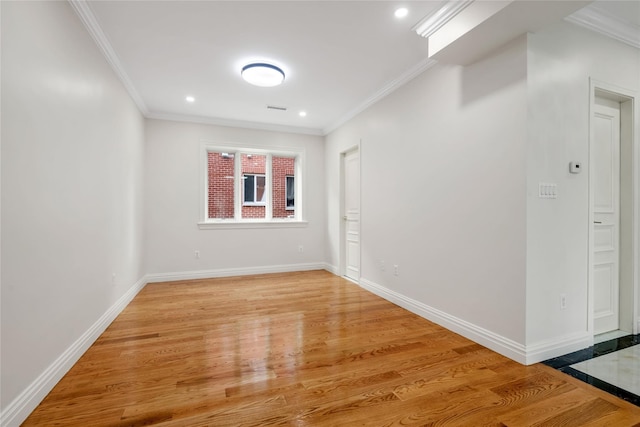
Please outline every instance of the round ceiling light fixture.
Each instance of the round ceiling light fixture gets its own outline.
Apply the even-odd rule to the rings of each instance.
[[[285,75],[282,69],[274,65],[266,63],[251,63],[246,65],[242,69],[241,74],[244,80],[253,85],[263,87],[271,87],[279,85],[284,81]]]

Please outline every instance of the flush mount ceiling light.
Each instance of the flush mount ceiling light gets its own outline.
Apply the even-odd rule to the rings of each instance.
[[[241,74],[244,80],[253,85],[263,87],[271,87],[279,85],[284,81],[285,75],[282,69],[274,65],[266,63],[250,63],[242,68]]]

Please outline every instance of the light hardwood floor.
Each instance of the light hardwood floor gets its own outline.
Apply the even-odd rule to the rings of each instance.
[[[343,279],[322,271],[305,272],[151,284],[147,285],[27,419],[24,426],[138,426],[145,425],[178,426],[614,426],[640,426],[640,409],[541,364],[525,367],[392,304]]]

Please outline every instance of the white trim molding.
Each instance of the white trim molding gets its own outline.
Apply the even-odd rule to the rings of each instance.
[[[146,105],[125,70],[118,56],[100,25],[91,8],[89,0],[67,0],[102,52],[105,58],[121,81],[145,118],[152,119],[204,124],[288,133],[321,136],[325,136],[369,107],[399,88],[436,63],[436,61],[426,58],[374,93],[361,104],[348,112],[331,125],[322,129],[292,126],[213,117],[207,117],[149,111]]]
[[[600,8],[596,4],[592,4],[566,17],[565,20],[588,29],[599,33],[632,46],[636,48],[640,48],[640,26],[624,21]]]
[[[526,363],[527,365],[539,362],[587,348],[594,344],[593,336],[588,330],[559,337],[543,342],[532,344],[526,346]]]
[[[282,220],[260,221],[252,221],[248,220],[244,221],[224,220],[219,220],[215,221],[204,221],[198,222],[198,228],[202,230],[223,229],[257,229],[280,228],[303,228],[308,226],[308,221],[300,220]]]
[[[93,39],[101,50],[105,58],[122,82],[131,97],[144,116],[148,116],[148,110],[144,102],[124,69],[119,58],[99,24],[87,0],[68,0],[73,9],[76,13]]]
[[[432,12],[419,21],[411,30],[414,31],[421,37],[428,38],[454,18],[475,1],[473,0],[452,0],[445,3],[438,9]]]
[[[525,345],[521,344],[476,325],[429,306],[423,303],[396,292],[361,277],[360,282],[360,286],[383,298],[396,304],[424,318],[440,325],[467,338],[522,364],[527,364],[527,357]]]
[[[25,389],[3,410],[0,416],[0,426],[9,426],[20,425],[38,405],[87,350],[99,337],[147,283],[146,276],[139,280],[123,295],[86,331],[70,346]]]
[[[149,112],[145,114],[145,118],[152,119],[192,123],[231,127],[278,132],[320,136],[324,135],[322,129],[274,124],[248,121],[215,117],[208,117],[170,113]]]
[[[422,317],[446,328],[524,365],[528,365],[582,349],[593,345],[593,337],[586,331],[531,345],[524,345],[507,338],[474,324],[456,317],[368,280],[361,277],[360,286],[383,298],[396,304]]]
[[[230,268],[219,269],[175,272],[148,274],[145,276],[147,283],[194,280],[225,277],[242,276],[262,274],[292,272],[318,270],[326,270],[326,265],[323,261],[316,263],[307,263],[267,266]]]
[[[636,91],[590,77],[589,107],[590,129],[596,95],[620,102],[621,110],[621,127],[630,131],[624,140],[621,134],[621,142],[626,141],[631,144],[632,162],[631,169],[631,223],[632,242],[631,249],[631,260],[638,260],[640,252],[640,197],[640,131],[640,115],[638,115],[638,100],[640,94]],[[631,274],[631,285],[633,297],[633,306],[630,321],[631,325],[627,324],[624,328],[631,326],[633,334],[640,332],[640,266],[638,262],[633,262]],[[587,323],[592,334],[594,330],[594,298],[593,257],[589,255],[588,260],[588,292]],[[593,187],[590,183],[589,208],[589,224],[593,222],[592,213]],[[589,228],[589,248],[588,255],[593,253],[593,242],[592,229]],[[590,131],[590,140],[593,138]]]
[[[249,275],[273,273],[318,270],[327,270],[332,267],[323,262],[313,263],[258,267],[236,268],[170,273],[148,274],[139,280],[122,296],[86,331],[70,346],[43,372],[4,409],[0,415],[0,426],[12,426],[21,424],[79,359],[135,297],[148,283]]]
[[[337,276],[339,275],[339,269],[337,266],[327,263],[324,264],[324,269],[329,272]],[[640,321],[639,319],[639,323],[640,325]]]
[[[395,79],[389,82],[370,96],[363,102],[359,105],[342,116],[335,122],[329,126],[325,127],[322,131],[322,135],[326,136],[368,108],[392,93],[412,80],[425,71],[437,64],[437,61],[429,58],[425,58],[411,68]]]

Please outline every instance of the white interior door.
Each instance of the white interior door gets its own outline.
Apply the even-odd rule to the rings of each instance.
[[[344,154],[344,219],[345,276],[353,280],[358,281],[360,276],[360,161],[359,152],[357,149]]]
[[[620,194],[620,103],[602,98],[596,98],[592,120],[593,132],[591,169],[594,201],[593,206],[593,255],[594,311],[594,335],[619,329],[619,300]]]

